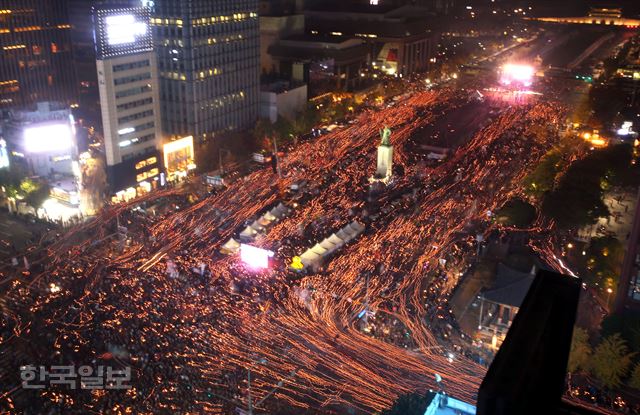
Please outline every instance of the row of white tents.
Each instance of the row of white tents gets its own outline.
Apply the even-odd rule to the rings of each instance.
[[[279,221],[291,213],[291,209],[280,202],[279,204],[249,225],[239,234],[239,241],[231,237],[221,248],[221,252],[225,254],[232,254],[239,251],[241,242],[245,243],[249,243],[254,241],[258,234],[264,234],[270,226]]]
[[[356,238],[365,230],[365,225],[357,221],[356,220],[346,226],[306,251],[300,256],[301,261],[305,269],[309,269],[316,270],[326,258],[342,247],[347,243]]]

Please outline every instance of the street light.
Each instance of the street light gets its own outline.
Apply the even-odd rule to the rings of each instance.
[[[611,287],[608,287],[610,288],[606,288],[608,289],[606,290],[608,294],[607,295],[607,307],[609,308],[610,305],[609,304],[611,295],[613,291]]]
[[[227,149],[223,148],[220,148],[219,151],[219,164],[220,176],[224,176],[223,157],[222,155],[224,151],[225,152],[229,155],[232,155],[231,151]]]
[[[251,390],[251,365],[247,370],[247,379],[248,401],[248,413],[249,415],[253,415],[253,408]],[[264,357],[259,359],[252,362],[254,363],[258,363],[263,365],[267,363],[267,361]]]

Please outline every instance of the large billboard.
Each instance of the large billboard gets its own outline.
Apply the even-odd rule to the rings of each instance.
[[[73,126],[68,122],[63,123],[53,123],[41,124],[24,128],[24,146],[26,151],[30,153],[37,153],[58,152],[71,149],[74,145],[75,141],[75,135]]]
[[[164,165],[170,180],[173,175],[186,175],[187,172],[196,168],[194,150],[194,143],[192,135],[177,140],[166,143],[163,147],[164,159]]]
[[[153,50],[153,46],[152,33],[150,25],[150,12],[148,8],[142,7],[137,8],[94,9],[95,40],[97,60],[101,60],[114,57],[150,51]]]
[[[242,261],[251,268],[256,269],[265,269],[269,267],[269,258],[272,258],[274,256],[274,252],[266,250],[260,248],[245,244],[241,244],[240,249],[240,256]]]

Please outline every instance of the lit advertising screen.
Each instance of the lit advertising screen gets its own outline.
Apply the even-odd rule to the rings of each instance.
[[[74,144],[74,134],[72,126],[68,123],[60,123],[58,124],[53,124],[39,125],[25,128],[24,133],[24,142],[26,151],[32,153],[39,153],[63,151],[72,148]]]
[[[171,174],[175,172],[186,172],[195,168],[194,159],[194,145],[192,136],[188,136],[177,140],[166,143],[163,147],[164,157],[164,164],[168,174]]]
[[[535,73],[535,69],[531,65],[515,64],[506,64],[501,68],[500,81],[503,85],[511,85],[528,87],[532,85]]]
[[[136,17],[131,14],[108,16],[106,16],[107,41],[109,45],[121,45],[135,42],[137,38],[146,34],[148,29],[148,24],[140,21],[136,21]]]
[[[150,26],[150,12],[148,8],[142,7],[135,8],[94,9],[95,40],[97,59],[103,59],[149,51],[153,50],[152,34]]]
[[[269,267],[269,258],[275,256],[273,252],[245,244],[241,244],[240,249],[240,255],[242,262],[243,262],[250,267],[256,269],[265,269]]]

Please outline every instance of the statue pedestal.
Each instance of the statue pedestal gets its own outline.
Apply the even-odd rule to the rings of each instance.
[[[383,145],[378,146],[377,161],[377,166],[376,173],[371,179],[370,177],[370,182],[379,181],[388,184],[392,176],[393,160],[393,145]]]

